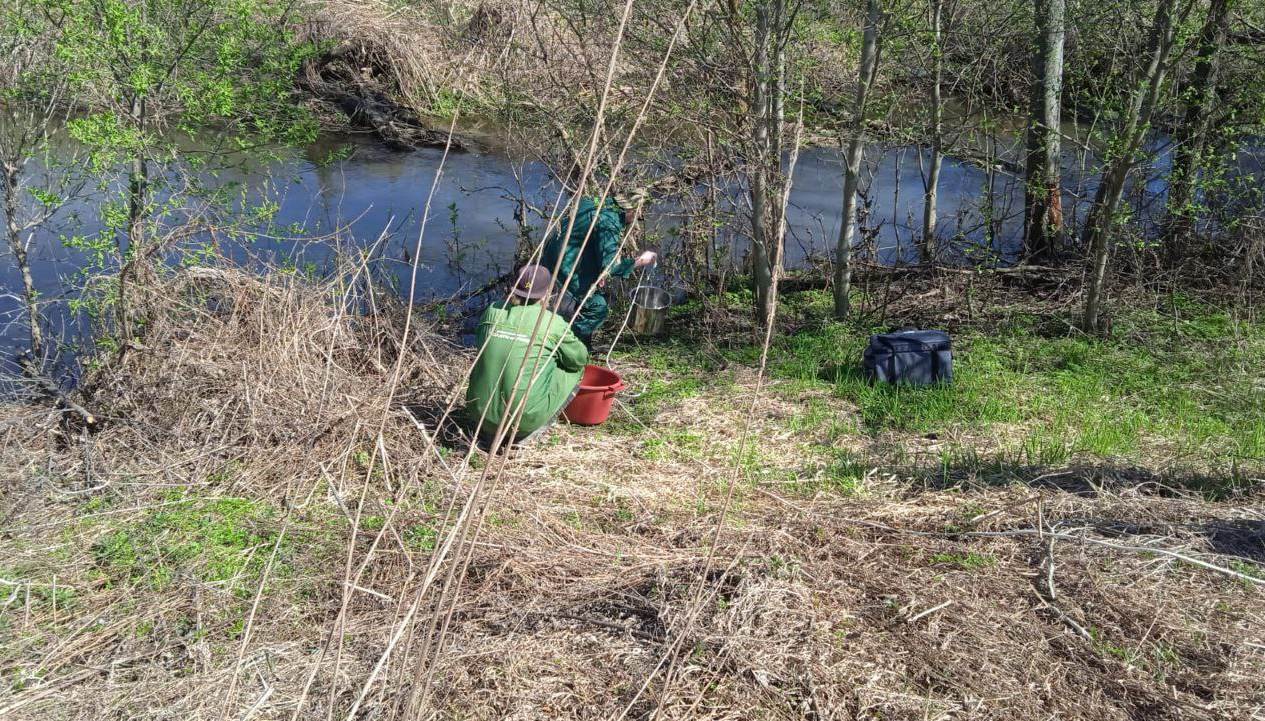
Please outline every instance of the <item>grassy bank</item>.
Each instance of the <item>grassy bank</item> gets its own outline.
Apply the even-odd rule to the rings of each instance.
[[[82,435],[41,406],[5,409],[0,581],[0,717],[22,719],[404,718],[409,703],[437,718],[888,718],[1244,719],[1265,700],[1260,445],[1244,427],[1259,422],[1260,326],[1197,304],[1132,313],[1111,341],[1089,341],[1059,330],[1044,310],[1004,327],[986,320],[956,323],[958,383],[936,391],[880,390],[859,382],[854,363],[867,328],[826,322],[820,295],[787,298],[787,335],[773,346],[767,385],[756,403],[756,348],[733,320],[746,306],[680,308],[664,340],[625,340],[612,360],[633,386],[604,427],[564,426],[504,463],[467,448],[452,427],[433,448],[427,441],[472,356],[422,327],[405,343],[397,307],[367,319],[354,314],[359,286],[282,275],[262,281],[224,269],[190,268],[155,286],[144,347],[89,379],[90,400],[110,420],[97,435]],[[393,400],[388,389],[397,362],[404,380]]]
[[[1030,308],[1007,308],[1003,320],[989,317],[976,324],[947,321],[955,330],[955,383],[943,388],[917,389],[872,385],[861,374],[860,359],[869,334],[888,330],[892,324],[841,323],[829,321],[829,299],[822,293],[791,294],[785,301],[792,331],[776,337],[768,360],[773,395],[800,406],[782,422],[801,438],[809,455],[831,455],[840,468],[876,465],[896,471],[916,471],[950,483],[964,474],[1005,477],[1005,468],[1107,465],[1208,483],[1209,493],[1230,492],[1265,466],[1265,324],[1243,313],[1181,298],[1128,311],[1117,320],[1113,337],[1105,340],[1083,336],[1057,315]],[[732,383],[734,369],[756,366],[760,349],[749,341],[731,338],[700,347],[681,330],[676,338],[623,350],[626,362],[645,362],[658,373],[644,406]],[[682,328],[698,322],[699,306],[677,309]],[[745,297],[729,298],[730,307],[744,308]]]

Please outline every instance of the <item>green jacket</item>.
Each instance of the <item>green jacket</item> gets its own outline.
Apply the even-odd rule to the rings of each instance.
[[[482,317],[478,332],[478,347],[483,350],[472,372],[466,396],[466,413],[472,424],[483,418],[481,429],[485,434],[494,432],[504,417],[518,409],[519,404],[526,396],[518,436],[522,437],[548,423],[555,417],[580,381],[588,356],[587,348],[574,334],[565,320],[539,304],[513,305],[507,302],[490,306]],[[536,370],[539,376],[533,385],[532,378]]]
[[[619,246],[624,229],[619,206],[609,198],[599,211],[593,198],[583,198],[580,202],[572,232],[564,239],[566,222],[547,240],[543,252],[541,264],[552,272],[561,255],[561,264],[555,278],[559,287],[570,292],[578,299],[588,292],[606,270],[613,276],[625,278],[632,274],[634,263],[632,259],[619,260]],[[576,273],[569,284],[563,285],[574,267]],[[597,221],[590,236],[589,229],[597,213]],[[584,246],[586,234],[590,238]],[[579,253],[583,244],[585,252]]]

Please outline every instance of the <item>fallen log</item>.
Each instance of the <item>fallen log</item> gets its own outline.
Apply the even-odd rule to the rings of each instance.
[[[319,57],[305,61],[299,72],[298,84],[318,98],[339,109],[353,126],[374,132],[388,145],[398,150],[413,150],[425,147],[451,147],[458,150],[469,150],[469,141],[455,137],[450,140],[447,132],[434,129],[426,125],[414,111],[394,99],[379,83],[365,79],[355,71],[356,57],[347,57],[348,51],[336,50]]]
[[[42,372],[29,351],[24,351],[18,355],[17,361],[25,377],[30,380],[43,398],[54,401],[59,410],[77,416],[88,430],[95,430],[99,425],[97,416],[73,400],[51,379]]]

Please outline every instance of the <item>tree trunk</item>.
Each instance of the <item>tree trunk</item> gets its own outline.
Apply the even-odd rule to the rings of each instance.
[[[751,82],[751,107],[757,114],[752,127],[752,143],[755,150],[756,167],[751,175],[753,284],[754,288],[754,313],[757,327],[763,328],[768,321],[768,311],[771,306],[772,272],[772,260],[769,248],[770,238],[768,234],[769,195],[767,166],[778,159],[768,157],[770,141],[769,133],[771,108],[768,97],[768,76],[772,71],[770,59],[771,31],[767,4],[761,3],[756,8],[755,53],[755,75]]]
[[[708,176],[705,221],[707,225],[707,232],[703,251],[704,257],[704,272],[710,276],[719,268],[719,237],[721,224],[719,222],[719,207],[717,201],[717,176],[712,132],[708,131],[706,138]],[[716,288],[715,293],[721,293],[722,289]]]
[[[9,248],[13,255],[23,283],[23,298],[27,309],[31,357],[37,363],[41,362],[44,350],[41,317],[38,307],[37,292],[35,288],[29,262],[28,245],[21,237],[22,231],[18,223],[18,201],[20,174],[20,165],[15,162],[6,162],[4,169],[4,196],[3,201],[6,219],[6,235]]]
[[[1130,107],[1124,119],[1125,124],[1118,135],[1120,149],[1116,157],[1109,159],[1083,232],[1082,242],[1090,251],[1089,283],[1082,323],[1085,332],[1096,334],[1102,332],[1101,307],[1109,251],[1109,240],[1114,228],[1118,207],[1128,176],[1136,161],[1136,155],[1149,127],[1168,68],[1168,61],[1175,39],[1174,15],[1176,0],[1161,0],[1150,33],[1148,44],[1148,64],[1142,79],[1132,96]]]
[[[130,282],[137,272],[136,264],[141,262],[144,239],[146,209],[149,184],[147,163],[142,147],[134,149],[128,179],[128,213],[125,234],[119,240],[118,247],[120,266],[118,285],[117,312],[116,317],[121,339],[126,342],[132,339],[131,303],[129,290]],[[146,124],[146,105],[144,97],[136,97],[131,104],[132,120],[139,133],[143,135]]]
[[[34,284],[26,245],[20,241],[13,248],[15,259],[19,269],[23,285],[24,299],[27,311],[31,354],[33,359],[38,363],[42,362],[45,347],[42,330],[42,316],[38,307],[38,294]]]
[[[1183,120],[1176,130],[1173,166],[1169,178],[1168,217],[1165,230],[1165,254],[1170,265],[1175,265],[1184,254],[1185,243],[1193,232],[1198,211],[1196,201],[1198,177],[1208,162],[1206,156],[1215,116],[1213,110],[1220,70],[1220,52],[1226,43],[1229,30],[1231,0],[1210,0],[1208,14],[1199,36],[1199,46]]]
[[[1025,250],[1030,257],[1038,259],[1047,258],[1053,253],[1062,228],[1060,155],[1061,149],[1060,131],[1065,29],[1065,0],[1035,0],[1036,36],[1036,51],[1033,57],[1033,80],[1026,143],[1025,224]]]
[[[866,24],[863,35],[862,50],[852,126],[852,136],[844,157],[845,169],[841,224],[835,259],[834,310],[835,318],[842,319],[849,317],[852,264],[851,253],[856,231],[856,206],[862,156],[864,148],[866,115],[868,94],[876,74],[880,49],[879,26],[882,21],[878,0],[868,0]]]
[[[769,285],[763,295],[760,313],[761,326],[766,328],[774,322],[776,285],[782,269],[785,238],[783,192],[792,181],[786,174],[794,169],[784,169],[782,159],[785,129],[786,61],[784,29],[786,0],[772,0],[773,10],[773,71],[769,79],[769,88],[766,94],[770,108],[768,115],[770,145],[768,155],[766,191],[771,212],[765,238],[769,241],[768,266]]]
[[[930,124],[931,150],[928,170],[924,180],[924,201],[921,243],[921,255],[924,263],[934,262],[936,247],[936,231],[938,219],[938,185],[943,159],[943,113],[942,96],[943,74],[942,31],[943,0],[931,0],[931,21],[933,40],[933,83],[931,95],[931,120]]]
[[[755,56],[754,60],[755,76],[752,80],[751,103],[756,112],[752,138],[756,167],[751,176],[753,271],[756,323],[758,328],[767,328],[774,319],[776,278],[783,262],[783,195],[790,182],[782,161],[784,142],[784,109],[786,62],[785,48],[789,29],[786,18],[786,0],[769,0],[756,6]]]

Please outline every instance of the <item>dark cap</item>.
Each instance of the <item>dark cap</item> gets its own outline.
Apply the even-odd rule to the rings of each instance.
[[[532,264],[523,267],[519,273],[512,292],[514,296],[530,300],[538,300],[544,297],[549,291],[552,281],[551,273],[541,265]]]

